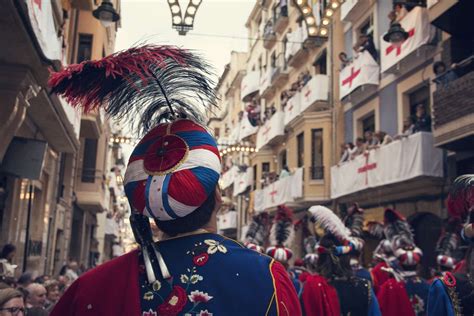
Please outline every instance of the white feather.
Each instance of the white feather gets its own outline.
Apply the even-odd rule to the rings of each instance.
[[[322,226],[326,230],[330,232],[340,239],[343,240],[348,240],[350,237],[350,230],[345,226],[341,220],[333,211],[326,207],[319,205],[315,206],[312,206],[309,210],[314,220]]]
[[[287,247],[291,247],[295,234],[294,230],[294,226],[291,222],[285,230],[289,231],[287,239],[283,242],[283,246]],[[270,231],[270,241],[272,245],[276,245],[278,244],[276,236],[277,236],[278,223],[273,223],[273,224]]]

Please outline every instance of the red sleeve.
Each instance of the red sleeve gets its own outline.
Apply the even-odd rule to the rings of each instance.
[[[297,294],[293,284],[289,278],[287,272],[283,266],[279,262],[274,261],[271,265],[271,272],[273,276],[276,294],[278,315],[287,316],[302,316],[301,308]]]
[[[415,314],[406,290],[404,282],[398,282],[392,278],[385,282],[381,287],[377,295],[377,299],[379,303],[381,313],[385,316],[396,316],[400,315],[409,316],[415,316]]]
[[[59,301],[58,301],[49,315],[52,316],[59,316],[68,315],[72,316],[76,315],[75,310],[75,302],[76,294],[78,290],[79,282],[79,278],[71,285],[61,297]]]
[[[316,275],[312,275],[307,277],[302,296],[303,306],[306,316],[319,316],[323,315],[328,316],[340,316],[340,307],[337,292],[334,287],[330,286],[323,277]]]
[[[375,294],[377,294],[384,283],[391,278],[390,274],[383,270],[382,268],[386,268],[387,266],[388,265],[384,262],[380,262],[372,269],[371,274],[372,280],[373,282],[373,286]]]

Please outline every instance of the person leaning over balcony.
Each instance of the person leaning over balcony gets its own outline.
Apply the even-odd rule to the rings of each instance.
[[[431,132],[431,117],[426,113],[426,109],[424,104],[418,104],[416,107],[416,113],[413,119],[414,123],[414,133],[421,132]]]
[[[364,134],[364,138],[367,149],[373,149],[379,146],[380,144],[380,140],[376,137],[374,137],[374,133],[371,131],[366,131]]]
[[[392,142],[393,140],[393,138],[385,132],[381,131],[377,131],[374,135],[375,140],[376,139],[380,146],[383,146],[388,144]]]
[[[215,104],[214,85],[208,76],[210,66],[190,51],[169,46],[145,45],[114,54],[98,61],[88,61],[79,66],[73,65],[51,76],[52,92],[64,95],[66,99],[89,109],[100,106],[106,100],[108,114],[140,121],[140,130],[144,135],[131,154],[124,178],[125,191],[131,207],[130,221],[135,238],[141,247],[85,273],[71,285],[52,311],[51,316],[112,315],[138,316],[143,315],[301,315],[300,305],[294,288],[283,266],[269,257],[248,249],[237,242],[217,234],[217,214],[223,200],[218,186],[221,170],[221,160],[217,144],[206,127],[203,107],[210,111]],[[149,220],[150,216],[163,234],[159,242],[154,242]],[[90,94],[90,86],[94,87],[94,93]]]
[[[414,125],[411,117],[407,117],[404,121],[403,126],[403,132],[400,134],[394,136],[393,139],[395,140],[399,140],[403,138],[405,138],[413,134],[414,132]]]
[[[345,52],[340,52],[338,56],[339,59],[341,63],[341,70],[345,68],[345,67],[351,63],[351,59],[349,58]]]
[[[358,137],[356,140],[356,143],[353,149],[351,150],[350,151],[350,159],[354,159],[357,156],[362,154],[366,151],[367,147],[362,137]]]
[[[339,165],[349,160],[351,156],[351,152],[354,148],[354,144],[350,142],[348,143],[342,143],[341,146],[341,156],[340,160],[338,164]]]
[[[438,61],[433,64],[433,70],[436,76],[436,77],[433,81],[438,85],[444,86],[453,81],[457,79],[457,75],[454,71],[453,69],[447,70],[445,63],[441,61]]]

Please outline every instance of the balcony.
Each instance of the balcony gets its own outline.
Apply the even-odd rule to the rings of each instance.
[[[285,133],[283,119],[284,121],[284,113],[278,110],[270,119],[266,121],[264,125],[260,127],[257,136],[256,145],[256,149],[259,150],[267,146],[275,144],[283,138]]]
[[[427,189],[432,191],[433,185],[439,186],[440,191],[443,181],[443,151],[434,147],[433,134],[425,132],[419,132],[408,137],[370,151],[338,166],[332,166],[331,171],[331,199],[345,199],[350,197],[362,200],[366,199],[372,204],[375,189],[377,196],[383,196],[387,201],[391,197],[395,200],[411,194],[415,197],[418,195],[427,194]]]
[[[80,131],[81,137],[90,138],[100,138],[100,137],[102,133],[102,128],[104,121],[102,120],[102,116],[97,112],[92,112],[90,113],[84,114],[81,116],[81,120]]]
[[[282,204],[286,204],[290,206],[296,202],[299,199],[303,197],[303,168],[298,168],[293,175],[281,179],[269,185],[263,189],[254,191],[254,209],[256,212],[260,212],[268,210]]]
[[[367,0],[346,0],[341,6],[341,20],[344,22],[348,23],[352,23],[359,20],[361,16],[369,10],[370,4],[371,1]]]
[[[254,96],[259,92],[260,84],[260,75],[259,71],[251,71],[246,74],[242,80],[241,87],[241,97],[242,101],[247,102],[251,100],[253,96]]]
[[[105,178],[101,170],[91,169],[79,169],[78,176],[76,180],[76,186],[75,190],[76,198],[76,203],[81,209],[96,213],[105,211],[109,204],[109,192],[105,186]]]
[[[285,57],[283,53],[282,53],[278,55],[278,56],[275,63],[275,67],[273,69],[271,80],[272,85],[277,89],[282,87],[288,82],[289,74],[288,68],[286,62]]]
[[[284,32],[289,23],[288,12],[288,6],[286,5],[284,6],[279,6],[275,7],[273,25],[274,23],[274,31],[280,34]]]
[[[243,193],[247,190],[247,188],[252,186],[254,181],[253,180],[254,175],[253,170],[253,168],[249,167],[244,171],[243,172],[239,170],[235,173],[234,177],[234,181],[233,183],[234,185],[233,196],[237,196]]]
[[[433,96],[434,131],[433,132],[436,146],[455,151],[471,149],[474,142],[474,91],[472,87],[474,86],[474,61],[470,61],[470,68],[466,74],[453,81],[443,85],[438,84]],[[458,69],[458,73],[464,69]]]
[[[340,75],[340,99],[343,100],[350,101],[354,104],[358,103],[359,99],[366,97],[371,88],[375,91],[379,83],[379,79],[380,67],[367,50],[358,55],[353,61],[341,70]]]
[[[222,189],[226,189],[232,185],[233,185],[235,178],[236,175],[238,171],[238,167],[234,165],[228,170],[224,173],[222,175],[220,179],[220,185]]]
[[[286,45],[285,57],[288,62],[288,66],[297,68],[307,61],[308,56],[308,52],[304,45],[307,38],[308,38],[306,28],[303,26],[297,28],[294,32],[286,34],[288,41]]]
[[[295,121],[297,117],[306,112],[325,109],[328,107],[328,76],[319,74],[313,77],[304,87],[291,98],[289,100],[284,109],[284,126],[290,126]]]
[[[408,32],[409,36],[400,46],[396,46],[383,40],[383,34],[380,39],[381,72],[386,73],[403,73],[419,65],[429,58],[430,53],[434,53],[436,46],[430,44],[434,43],[436,33],[434,27],[430,24],[428,12],[427,8],[415,7],[400,22],[401,26]]]
[[[274,45],[276,42],[276,35],[274,30],[272,21],[270,19],[266,24],[264,28],[263,35],[264,33],[263,40],[263,44],[264,48],[269,49],[271,49]]]
[[[244,141],[249,137],[257,133],[258,131],[258,126],[253,126],[250,122],[248,116],[248,114],[245,110],[241,121],[239,125],[239,131],[238,142],[240,142]]]
[[[228,233],[233,230],[235,231],[237,228],[237,212],[235,211],[228,211],[226,212],[218,215],[217,218],[217,222],[218,230],[223,232]]]
[[[273,95],[275,90],[271,83],[271,82],[273,71],[272,66],[271,68],[269,64],[266,70],[262,72],[262,74],[260,78],[260,83],[259,92],[261,97],[264,98],[268,99],[272,97]]]

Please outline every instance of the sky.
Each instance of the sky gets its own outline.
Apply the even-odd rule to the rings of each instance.
[[[166,0],[122,0],[121,9],[121,27],[117,33],[116,50],[121,50],[132,46],[136,43],[146,41],[151,43],[176,45],[185,48],[198,50],[214,67],[217,75],[222,74],[224,67],[230,60],[230,51],[247,51],[247,33],[245,24],[256,0],[203,0],[196,14],[194,22],[194,29],[188,32],[187,36],[180,36],[176,30],[172,29],[171,14],[168,4]],[[181,10],[185,11],[188,1],[180,0]]]

